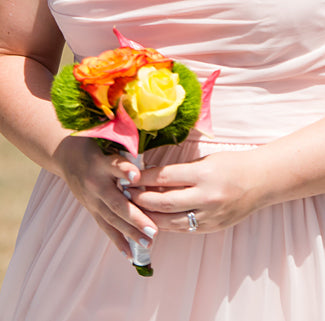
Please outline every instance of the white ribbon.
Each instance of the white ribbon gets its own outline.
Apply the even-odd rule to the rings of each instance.
[[[134,264],[138,266],[145,266],[151,263],[150,252],[150,250],[143,247],[133,240],[129,238],[128,239],[133,258],[133,264]],[[138,154],[137,158],[136,158],[128,152],[124,151],[120,151],[120,154],[128,160],[133,164],[137,166],[137,168],[141,170],[145,168],[144,167],[143,154]],[[127,187],[124,180],[120,178],[120,183],[124,189],[127,189]]]

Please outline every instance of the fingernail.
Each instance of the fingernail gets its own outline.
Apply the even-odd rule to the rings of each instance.
[[[152,239],[153,239],[153,238],[157,231],[153,228],[148,226],[146,227],[144,227],[143,231],[146,235]]]
[[[128,175],[129,181],[132,182],[133,182],[134,179],[137,174],[136,172],[132,171],[130,171]]]
[[[148,248],[149,244],[149,241],[143,238],[141,238],[140,240],[139,238],[139,242],[144,248]]]
[[[121,251],[121,254],[125,257],[127,257],[127,255],[125,251]]]
[[[130,185],[130,181],[124,178],[120,178],[120,183],[122,186],[129,185]]]
[[[124,190],[123,192],[124,196],[130,200],[131,200],[131,195],[128,190]]]

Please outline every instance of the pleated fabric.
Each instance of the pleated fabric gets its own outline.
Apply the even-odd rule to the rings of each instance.
[[[217,233],[198,235],[161,232],[154,244],[152,252],[152,263],[155,271],[153,278],[144,278],[137,275],[134,269],[99,228],[92,217],[78,202],[61,179],[43,170],[40,175],[22,223],[14,255],[10,264],[0,295],[0,321],[8,321],[132,321],[230,321],[245,320],[258,321],[291,320],[296,321],[325,320],[325,278],[324,238],[325,222],[325,197],[321,196],[289,202],[269,207],[257,212],[236,226]],[[180,162],[199,155],[203,156],[211,152],[245,150],[255,147],[248,145],[239,145],[186,142],[180,147],[175,146],[152,151],[147,158],[148,164],[168,164],[174,161]]]
[[[160,232],[152,250],[152,262],[155,272],[152,278],[141,278],[97,225],[93,218],[78,202],[61,179],[42,169],[32,195],[21,226],[15,250],[0,293],[0,321],[247,321],[325,321],[325,257],[324,253],[325,221],[325,195],[292,201],[268,207],[256,212],[237,225],[220,232],[202,235]],[[212,100],[212,113],[215,138],[210,140],[193,132],[187,141],[178,146],[169,146],[150,151],[145,156],[147,165],[163,165],[187,161],[216,152],[234,151],[248,150],[287,134],[324,116],[325,16],[325,2],[321,0],[280,1],[276,0],[227,1],[223,0],[180,1],[160,0],[49,0],[49,5],[69,45],[78,59],[119,46],[112,32],[113,24],[126,36],[148,47],[152,47],[185,63],[196,72],[202,82],[213,70],[221,69],[221,75],[214,88]]]

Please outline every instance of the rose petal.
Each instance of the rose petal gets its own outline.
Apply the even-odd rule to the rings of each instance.
[[[206,81],[202,86],[202,103],[200,115],[198,121],[196,122],[195,129],[202,133],[203,134],[211,138],[215,137],[214,136],[212,125],[211,115],[210,104],[211,97],[214,84],[217,78],[220,74],[220,70],[216,70],[210,75]]]
[[[106,116],[110,119],[114,119],[114,114],[112,110],[112,106],[110,104],[108,100],[108,91],[109,87],[108,86],[96,85],[91,84],[89,85],[81,85],[80,87],[84,90],[88,92],[91,96],[95,105],[101,109],[102,109]]]
[[[139,140],[138,131],[133,121],[127,113],[124,108],[122,104],[121,99],[116,113],[115,119],[107,122],[101,125],[94,127],[90,129],[77,132],[72,135],[77,136],[86,137],[103,138],[118,143],[126,147],[127,150],[136,158],[138,154],[138,150]]]

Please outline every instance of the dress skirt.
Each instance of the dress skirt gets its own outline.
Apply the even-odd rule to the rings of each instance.
[[[7,321],[240,321],[305,321],[309,320],[318,321],[325,320],[325,285],[325,261],[324,248],[325,226],[325,195],[287,202],[259,210],[235,226],[216,233],[196,235],[160,232],[152,248],[152,261],[154,276],[148,279],[139,276],[129,262],[120,253],[85,208],[80,205],[62,179],[42,169],[21,225],[14,254],[5,278],[0,297],[0,321]],[[256,146],[187,141],[179,146],[163,147],[147,152],[146,163],[150,165],[162,165],[191,160],[213,152],[226,151],[236,151],[256,148]]]

